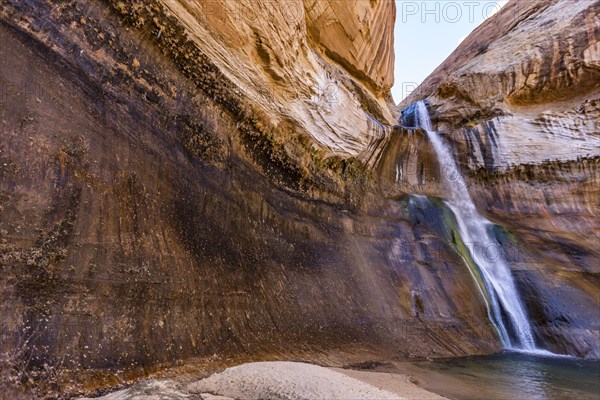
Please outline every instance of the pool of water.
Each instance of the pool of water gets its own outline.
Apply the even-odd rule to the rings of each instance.
[[[480,399],[497,400],[560,400],[567,399],[596,400],[600,399],[600,362],[574,358],[541,356],[510,352],[482,357],[475,357],[418,363],[416,364],[424,373],[414,375],[418,384],[451,399],[462,400]]]

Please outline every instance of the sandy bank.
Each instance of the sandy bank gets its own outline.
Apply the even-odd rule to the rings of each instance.
[[[255,362],[232,367],[201,380],[193,382],[159,381],[153,380],[141,381],[126,389],[101,397],[104,400],[194,399],[258,399],[287,400],[298,399],[315,400],[319,399],[368,400],[378,399],[385,400],[421,399],[434,400],[444,398],[415,386],[410,382],[408,376],[400,374],[347,370],[322,367],[310,364],[294,362]]]

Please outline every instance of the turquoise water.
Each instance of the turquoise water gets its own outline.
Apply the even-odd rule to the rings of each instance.
[[[518,353],[508,352],[492,356],[475,357],[419,363],[419,366],[436,374],[437,379],[428,379],[424,386],[451,399],[462,400],[480,399],[499,400],[557,400],[570,399],[593,400],[600,399],[600,362],[571,358],[543,357]]]

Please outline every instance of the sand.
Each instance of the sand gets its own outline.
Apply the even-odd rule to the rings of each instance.
[[[410,375],[398,373],[379,372],[356,370],[336,368],[332,368],[333,370],[381,389],[385,390],[412,400],[447,400],[447,398],[422,388],[413,383]]]
[[[129,388],[101,397],[102,400],[200,399],[207,400],[252,399],[293,400],[400,400],[409,399],[436,400],[444,398],[420,388],[410,382],[409,376],[402,374],[348,370],[333,368],[327,368],[305,363],[276,361],[248,363],[226,369],[207,378],[189,383],[149,380],[138,382]]]
[[[382,399],[399,400],[404,398],[397,394],[383,390],[333,370],[311,364],[292,362],[255,362],[229,368],[224,371],[189,385],[188,390],[193,393],[201,393],[210,392],[238,399],[270,399],[277,400],[300,399],[323,399],[348,399],[363,400]]]

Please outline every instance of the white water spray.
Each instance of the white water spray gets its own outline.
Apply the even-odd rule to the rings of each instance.
[[[416,125],[425,130],[436,152],[445,184],[449,190],[449,198],[446,203],[455,215],[462,240],[467,246],[472,259],[479,269],[485,286],[485,291],[489,294],[488,312],[492,321],[497,329],[504,348],[532,352],[541,351],[536,349],[530,324],[523,306],[509,267],[507,262],[499,251],[491,257],[486,251],[493,245],[497,250],[499,243],[490,235],[489,230],[493,227],[492,223],[478,214],[461,174],[449,148],[442,140],[438,133],[433,130],[427,107],[424,102],[418,102],[415,109]],[[509,331],[514,333],[512,339]]]

